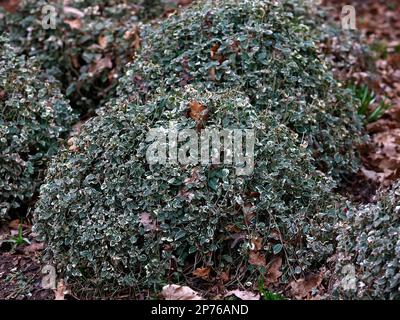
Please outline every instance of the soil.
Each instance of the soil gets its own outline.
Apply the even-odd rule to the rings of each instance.
[[[54,291],[42,289],[41,284],[42,278],[41,269],[41,265],[35,256],[18,253],[21,249],[20,247],[16,252],[4,252],[0,253],[0,300],[54,300]]]

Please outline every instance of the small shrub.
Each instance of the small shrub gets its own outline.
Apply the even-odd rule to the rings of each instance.
[[[133,1],[111,0],[106,1],[76,0],[70,1],[64,6],[62,1],[22,0],[16,12],[5,14],[0,30],[6,30],[10,33],[13,43],[22,48],[23,53],[40,59],[44,67],[50,75],[54,76],[62,82],[64,91],[70,100],[73,107],[77,109],[83,114],[92,113],[102,100],[107,98],[113,94],[117,80],[125,64],[133,59],[136,52],[140,46],[139,29],[139,19],[150,19],[162,13],[165,8],[160,1],[137,0]],[[47,5],[54,5],[57,14],[55,29],[46,29],[42,27],[42,20],[47,21],[46,16],[49,12],[42,13],[42,9]]]
[[[364,299],[400,299],[400,208],[399,204],[400,196],[400,183],[396,183],[388,193],[381,193],[377,203],[349,209],[346,216],[336,227],[338,234],[338,254],[336,271],[339,277],[336,286],[336,293],[345,298]]]
[[[258,270],[265,273],[265,263],[275,256],[283,256],[281,282],[287,282],[291,277],[313,269],[332,253],[331,236],[331,221],[336,213],[334,197],[331,192],[334,183],[314,168],[311,156],[305,147],[298,144],[297,134],[278,122],[268,110],[259,110],[250,104],[248,99],[232,89],[224,93],[199,92],[189,87],[183,92],[173,91],[143,105],[126,102],[113,112],[107,112],[88,121],[74,144],[75,153],[65,149],[50,166],[35,213],[35,230],[47,244],[46,259],[65,272],[70,281],[85,281],[85,287],[110,290],[120,286],[130,286],[139,290],[157,288],[169,281],[180,281],[198,267],[210,268],[217,275],[231,265],[257,286]],[[237,177],[233,166],[223,164],[206,166],[171,164],[150,166],[146,159],[146,151],[150,143],[146,142],[147,131],[153,127],[198,129],[198,123],[186,114],[193,101],[207,108],[209,117],[204,128],[256,129],[255,166],[252,176]]]
[[[119,95],[124,99],[145,101],[153,96],[159,89],[166,90],[192,83],[198,84],[209,90],[229,89],[236,86],[251,98],[251,103],[259,110],[272,110],[279,120],[299,134],[299,140],[307,141],[317,162],[317,168],[336,177],[358,169],[358,158],[356,147],[360,141],[361,123],[349,93],[341,89],[330,73],[317,45],[317,38],[306,23],[304,17],[307,13],[307,7],[303,6],[301,1],[248,1],[224,0],[217,3],[210,1],[201,1],[180,14],[163,21],[157,29],[144,28],[142,37],[144,42],[142,51],[120,82]]]
[[[17,54],[7,39],[1,36],[0,41],[0,108],[1,112],[0,123],[0,219],[4,219],[10,211],[28,203],[35,191],[46,162],[52,154],[54,154],[59,144],[59,140],[68,130],[71,123],[75,118],[69,105],[60,92],[58,83],[54,80],[45,78],[37,64]]]

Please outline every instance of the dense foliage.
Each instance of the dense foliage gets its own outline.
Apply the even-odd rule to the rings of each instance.
[[[299,1],[245,1],[227,0],[218,2],[208,1],[201,1],[184,12],[162,22],[156,30],[149,28],[143,30],[144,41],[142,51],[121,81],[119,92],[121,99],[125,99],[145,101],[150,98],[161,88],[168,91],[172,88],[184,86],[189,83],[196,83],[210,90],[229,89],[233,86],[239,86],[241,91],[250,97],[252,104],[259,110],[272,110],[280,122],[285,124],[299,133],[299,140],[307,141],[319,168],[325,172],[336,177],[356,169],[358,162],[356,147],[360,140],[361,125],[356,113],[353,99],[332,77],[316,42],[324,38],[308,25],[308,8]]]
[[[34,56],[41,61],[45,69],[63,83],[63,88],[73,107],[78,109],[83,114],[90,112],[99,105],[100,101],[110,96],[114,91],[117,80],[125,64],[133,59],[136,52],[140,46],[139,29],[138,21],[154,18],[162,13],[166,6],[160,1],[134,0],[130,1],[114,0],[102,1],[82,0],[64,1],[24,0],[19,3],[19,9],[12,13],[5,13],[0,26],[0,30],[7,30],[12,37],[12,41],[27,55]],[[54,7],[56,16],[54,29],[49,27],[51,11],[43,10],[47,4]]]
[[[376,299],[400,299],[400,191],[400,183],[397,182],[389,192],[381,193],[377,203],[349,209],[345,218],[336,227],[338,234],[338,246],[337,273],[339,277],[336,289],[338,293],[347,298]]]
[[[42,170],[49,157],[56,152],[60,139],[67,131],[74,118],[69,104],[60,93],[59,84],[50,78],[45,77],[37,65],[23,56],[17,55],[14,48],[10,45],[8,40],[2,36],[0,40],[0,169],[0,219],[4,218],[10,211],[28,203],[37,188],[38,176],[43,175]]]
[[[47,244],[47,260],[76,281],[85,281],[85,288],[114,289],[118,286],[132,286],[139,289],[156,288],[169,281],[181,281],[197,267],[212,268],[213,274],[220,274],[232,265],[236,266],[231,273],[239,272],[256,286],[258,278],[265,272],[266,262],[279,255],[284,259],[281,281],[286,282],[293,277],[316,267],[334,251],[331,242],[332,220],[336,213],[335,202],[331,190],[335,184],[315,168],[309,152],[304,145],[299,145],[297,134],[278,122],[270,111],[256,109],[245,96],[231,89],[231,93],[200,92],[188,86],[184,91],[173,91],[143,105],[126,102],[113,112],[107,112],[88,121],[74,144],[73,152],[65,149],[51,165],[36,208],[36,231]],[[157,127],[181,129],[185,128],[198,129],[198,118],[189,115],[193,101],[205,107],[208,115],[203,124],[205,128],[256,129],[255,164],[253,175],[237,176],[232,165],[159,164],[149,165],[146,159],[146,151],[150,144],[146,139],[149,129]]]

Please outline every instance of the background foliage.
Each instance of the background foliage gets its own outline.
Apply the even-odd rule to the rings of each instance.
[[[13,41],[25,55],[34,56],[41,62],[48,73],[61,81],[63,85],[63,90],[71,101],[72,106],[80,111],[83,115],[90,114],[99,106],[100,102],[113,94],[117,80],[125,64],[134,59],[135,53],[140,48],[139,27],[139,21],[151,19],[162,14],[167,6],[160,1],[134,0],[127,1],[117,0],[98,1],[78,0],[66,1],[24,0],[19,3],[19,8],[13,13],[4,13],[4,18],[0,24],[0,30],[9,31]],[[41,21],[50,22],[45,18],[50,12],[41,12],[46,5],[54,5],[56,12],[56,25],[54,29],[44,29]]]
[[[28,204],[36,189],[36,184],[43,171],[46,162],[57,150],[60,138],[66,135],[71,122],[75,120],[68,102],[60,92],[59,85],[56,81],[44,75],[37,64],[23,56],[17,55],[16,50],[10,44],[7,38],[0,36],[0,45],[0,156],[0,219],[4,218],[10,210],[19,208],[23,204]]]

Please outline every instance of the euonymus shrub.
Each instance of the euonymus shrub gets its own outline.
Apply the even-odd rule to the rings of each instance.
[[[338,235],[338,254],[336,270],[338,277],[335,292],[345,298],[368,299],[400,299],[400,184],[397,182],[388,193],[380,193],[378,203],[365,205],[358,208],[350,208],[347,212],[346,217],[338,223],[336,227]]]
[[[0,30],[5,30],[9,32],[12,40],[27,55],[34,56],[41,61],[46,71],[62,82],[64,91],[71,102],[72,106],[84,114],[91,111],[98,106],[100,102],[113,94],[117,80],[124,65],[133,59],[136,51],[140,48],[139,21],[153,18],[161,14],[166,7],[159,1],[135,0],[131,1],[113,0],[102,1],[96,0],[49,1],[41,0],[21,0],[17,11],[13,13],[5,12],[3,20],[0,24]],[[54,19],[50,18],[54,13]],[[54,27],[50,26],[54,21]]]
[[[59,144],[59,139],[65,135],[71,123],[75,118],[69,105],[60,92],[58,83],[51,79],[44,76],[37,64],[17,54],[6,38],[1,35],[0,40],[0,220],[6,217],[13,209],[18,215],[21,205],[27,205],[37,188],[37,184],[47,161],[51,155],[55,153]]]
[[[223,1],[201,1],[180,14],[165,20],[156,29],[148,28],[143,29],[143,49],[120,82],[119,91],[120,99],[147,101],[160,89],[167,91],[177,87],[182,87],[189,83],[195,83],[209,90],[229,90],[233,87],[237,87],[249,96],[254,107],[259,111],[271,110],[280,121],[298,133],[299,141],[307,142],[317,162],[317,167],[335,178],[357,169],[358,160],[356,147],[360,140],[361,124],[351,97],[333,78],[315,41],[320,38],[315,30],[311,31],[304,18],[309,13],[301,1],[247,1],[225,0]]]
[[[283,259],[281,282],[285,283],[293,277],[317,268],[334,250],[331,243],[332,221],[336,213],[335,202],[331,191],[335,183],[315,168],[309,150],[298,142],[298,134],[279,122],[268,109],[261,110],[250,103],[249,99],[233,89],[225,92],[202,92],[189,87],[182,91],[172,91],[142,105],[126,101],[113,112],[107,112],[88,121],[74,144],[74,151],[63,150],[49,167],[35,213],[35,230],[46,245],[46,260],[66,275],[71,283],[80,282],[87,288],[109,290],[130,285],[138,290],[156,289],[170,281],[180,282],[196,268],[210,268],[214,276],[226,272],[233,278],[238,271],[244,281],[252,281],[255,288],[260,275],[265,273],[267,262],[279,256]],[[205,129],[254,129],[256,134],[254,153],[254,170],[251,175],[237,176],[235,166],[227,164],[183,164],[169,161],[165,164],[149,164],[145,155],[153,142],[147,140],[150,128],[191,129],[200,132]],[[207,113],[207,117],[198,118],[198,108]]]

